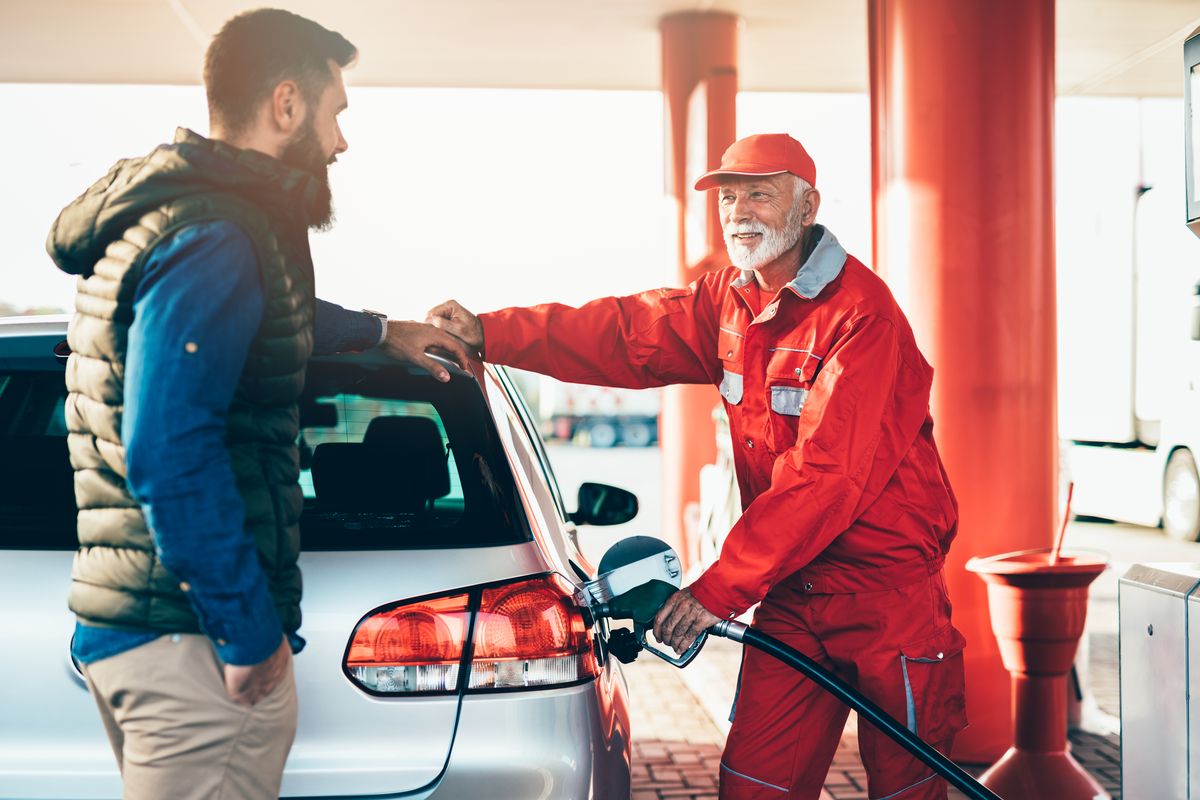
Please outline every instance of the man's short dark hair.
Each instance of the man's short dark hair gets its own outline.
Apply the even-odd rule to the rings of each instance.
[[[347,67],[357,56],[356,47],[341,35],[299,15],[280,9],[258,9],[239,14],[226,22],[208,47],[205,58],[204,75],[211,123],[231,134],[241,133],[252,125],[258,109],[281,81],[290,79],[296,82],[306,102],[315,103],[332,78],[329,60],[341,67]]]

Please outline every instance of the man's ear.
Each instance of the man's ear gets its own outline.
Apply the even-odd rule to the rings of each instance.
[[[805,193],[804,202],[804,208],[801,220],[805,228],[813,223],[819,207],[821,198],[818,190],[814,188]]]
[[[269,115],[274,126],[281,133],[289,135],[299,128],[304,119],[306,112],[306,105],[302,94],[295,80],[283,80],[277,85],[272,93]]]

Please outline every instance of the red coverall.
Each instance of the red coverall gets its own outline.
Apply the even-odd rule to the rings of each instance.
[[[883,281],[843,250],[831,233],[816,225],[817,244],[795,279],[756,314],[754,276],[732,267],[705,274],[686,289],[664,289],[590,302],[579,309],[553,304],[481,314],[487,360],[544,373],[565,381],[635,388],[678,383],[709,383],[719,387],[729,418],[744,513],[725,539],[719,559],[689,587],[697,600],[715,615],[729,619],[760,601],[753,624],[829,667],[944,753],[966,723],[961,634],[953,627],[942,569],[944,557],[956,530],[957,505],[934,443],[929,405],[932,370],[917,348],[909,324]],[[732,727],[721,765],[721,798],[818,798],[847,716],[848,708],[775,659],[747,648]],[[871,798],[945,798],[944,782],[871,725],[861,724],[859,738]]]

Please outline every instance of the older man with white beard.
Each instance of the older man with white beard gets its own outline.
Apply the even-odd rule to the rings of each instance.
[[[952,625],[942,565],[957,526],[957,505],[933,440],[929,403],[932,370],[918,349],[907,321],[882,280],[844,250],[830,231],[814,222],[820,202],[814,163],[800,143],[781,133],[739,139],[725,152],[720,167],[698,179],[696,190],[715,189],[731,266],[707,273],[685,289],[661,289],[624,297],[599,299],[576,309],[557,304],[505,309],[476,317],[453,300],[434,308],[428,318],[495,362],[537,371],[568,381],[635,388],[702,382],[718,387],[728,417],[744,512],[724,541],[719,560],[668,601],[655,620],[655,636],[682,652],[705,628],[757,605],[753,623],[833,670],[944,753],[966,723],[961,635]],[[849,711],[841,703],[768,655],[748,649],[721,769],[721,798],[818,798]],[[858,734],[872,798],[946,798],[945,782],[865,722]]]

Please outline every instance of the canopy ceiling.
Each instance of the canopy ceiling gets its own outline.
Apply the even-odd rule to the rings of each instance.
[[[386,86],[658,89],[660,77],[658,19],[666,13],[690,10],[729,11],[742,17],[740,84],[745,91],[867,91],[866,0],[340,0],[262,0],[0,0],[0,82],[198,83],[202,48],[224,19],[243,9],[269,4],[288,8],[342,32],[359,46],[362,58],[349,77],[352,84]],[[1058,0],[1057,83],[1060,94],[1172,96],[1182,95],[1181,42],[1200,22],[1200,8],[1194,0]]]

